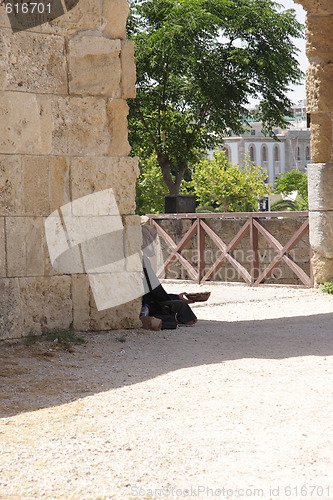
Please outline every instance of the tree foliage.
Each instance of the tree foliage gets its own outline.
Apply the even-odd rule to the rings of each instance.
[[[164,213],[164,196],[168,191],[167,187],[163,179],[162,173],[157,161],[156,155],[152,154],[149,158],[142,158],[140,161],[140,174],[136,184],[136,213],[140,215],[151,213]]]
[[[210,206],[226,212],[242,211],[245,206],[251,206],[252,210],[256,208],[257,198],[262,197],[271,192],[271,185],[266,185],[267,173],[260,167],[255,166],[252,162],[246,159],[245,166],[242,171],[238,165],[234,166],[228,162],[224,151],[215,151],[212,159],[204,159],[196,165],[195,169],[192,174],[192,180],[191,185],[194,187],[197,198],[201,204]]]
[[[128,37],[136,42],[137,88],[137,98],[130,101],[130,138],[134,154],[140,152],[148,157],[154,152],[166,184],[171,194],[177,193],[189,166],[197,161],[200,151],[215,147],[229,131],[240,132],[249,113],[247,106],[251,97],[259,98],[260,102],[256,118],[263,121],[263,131],[272,132],[272,127],[285,125],[284,118],[291,104],[285,93],[290,83],[297,83],[301,76],[296,58],[297,50],[292,42],[292,37],[302,37],[302,26],[296,21],[294,10],[282,11],[280,5],[271,0],[130,0],[131,13],[128,23]]]
[[[275,186],[275,191],[282,194],[286,196],[295,191],[298,191],[298,198],[293,205],[295,210],[308,210],[308,185],[307,176],[304,172],[296,170],[292,170],[288,172],[280,175],[276,181]]]

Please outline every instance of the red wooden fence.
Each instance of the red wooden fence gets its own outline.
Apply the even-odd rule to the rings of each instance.
[[[166,243],[170,252],[164,267],[165,271],[171,263],[177,259],[187,271],[189,275],[194,281],[201,283],[212,278],[226,260],[231,264],[246,283],[253,285],[263,284],[281,262],[286,263],[306,287],[313,287],[313,281],[311,258],[311,250],[310,246],[310,276],[294,261],[289,253],[309,230],[309,223],[308,212],[287,212],[253,212],[231,213],[210,213],[202,214],[198,213],[182,214],[153,214],[148,215],[151,224]],[[305,218],[298,230],[291,236],[287,244],[282,245],[263,225],[259,219],[277,217]],[[244,224],[227,245],[209,224],[209,219],[244,219]],[[181,239],[178,244],[171,237],[161,226],[158,221],[163,219],[192,219],[193,223],[191,227]],[[250,274],[242,264],[235,259],[232,253],[239,243],[249,232],[250,236],[250,246],[252,257]],[[259,255],[258,240],[259,232],[277,253],[267,267],[260,274],[259,269]],[[205,273],[205,239],[208,235],[220,250],[221,254],[210,268]],[[181,253],[185,246],[196,233],[197,235],[198,259],[197,270]]]

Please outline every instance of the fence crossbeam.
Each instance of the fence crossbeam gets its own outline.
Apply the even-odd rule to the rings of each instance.
[[[300,266],[294,261],[289,253],[309,230],[308,212],[245,212],[240,213],[174,214],[149,214],[150,222],[164,240],[170,252],[164,266],[164,271],[176,258],[186,270],[191,278],[199,283],[211,279],[225,262],[229,262],[246,283],[256,285],[264,283],[274,270],[281,262],[285,262],[305,286],[309,287],[313,286],[313,278],[311,261],[312,253],[310,246],[310,275],[306,274]],[[308,217],[284,246],[262,225],[260,218],[280,217],[297,218]],[[212,228],[208,223],[208,219],[248,219],[227,246],[222,239]],[[190,219],[195,221],[182,238],[178,245],[156,220]],[[251,274],[235,258],[232,253],[239,243],[250,232],[250,249],[252,253],[251,262]],[[269,244],[278,252],[263,272],[259,273],[259,232]],[[205,238],[206,234],[221,251],[220,255],[205,274]],[[191,264],[181,253],[185,246],[196,233],[197,235],[198,265],[198,271]]]

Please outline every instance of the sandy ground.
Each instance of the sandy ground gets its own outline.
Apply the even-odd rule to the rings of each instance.
[[[155,332],[139,330],[94,334],[84,346],[77,346],[72,353],[58,349],[56,345],[42,344],[29,347],[21,343],[0,343],[0,499],[99,499],[196,498],[333,499],[333,332],[333,298],[318,291],[285,287],[268,287],[251,288],[240,285],[209,284],[204,286],[168,283],[166,287],[171,292],[211,290],[209,302],[193,307],[200,321],[192,328]]]

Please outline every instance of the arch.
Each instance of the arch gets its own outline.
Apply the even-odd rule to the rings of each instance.
[[[268,149],[266,145],[264,143],[261,147],[261,161],[262,165],[268,161]]]
[[[256,162],[256,149],[254,144],[250,144],[249,149],[249,153],[250,161],[252,162]]]
[[[280,146],[277,144],[275,144],[273,148],[273,171],[274,181],[277,179],[281,172],[281,159]]]
[[[225,145],[224,145],[221,150],[225,152],[225,157],[230,163],[232,160],[231,148],[229,146]]]
[[[305,155],[306,159],[307,162],[311,161],[311,155],[310,146],[308,146],[310,145],[306,146],[306,151]]]

